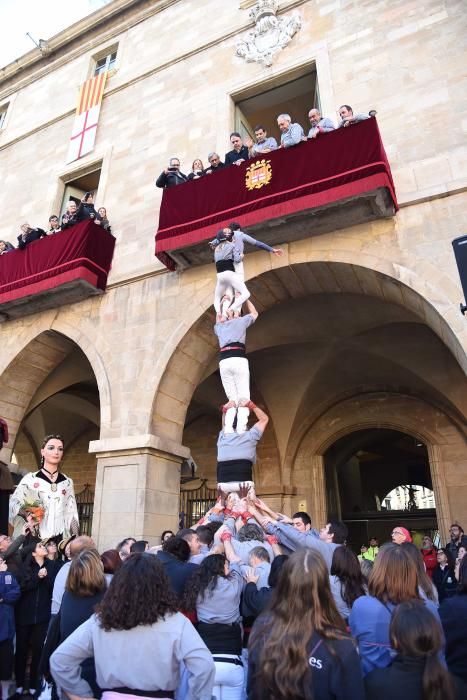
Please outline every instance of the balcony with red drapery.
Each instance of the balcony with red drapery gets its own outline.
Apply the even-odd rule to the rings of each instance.
[[[375,117],[365,121],[328,133],[293,147],[259,155],[237,166],[231,166],[213,174],[164,190],[156,239],[156,255],[167,268],[173,270],[212,261],[212,253],[207,243],[218,230],[232,221],[236,221],[260,240],[273,246],[367,222],[379,218],[392,217],[398,209],[397,201],[390,168]]]
[[[104,292],[115,246],[115,238],[100,226],[89,220],[78,224],[73,227],[30,243],[22,250],[15,250],[0,256],[0,322],[81,300]]]

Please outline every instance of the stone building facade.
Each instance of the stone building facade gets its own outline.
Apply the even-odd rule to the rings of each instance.
[[[350,102],[356,111],[375,110],[392,171],[401,210],[395,216],[314,236],[311,217],[308,231],[285,245],[281,259],[261,251],[247,255],[246,278],[261,316],[248,337],[253,396],[265,405],[272,421],[259,450],[255,474],[259,492],[285,511],[306,507],[320,525],[331,511],[344,514],[343,498],[352,491],[348,512],[366,511],[363,472],[351,479],[351,459],[371,459],[370,435],[392,446],[385,463],[382,495],[398,485],[397,460],[414,452],[411,481],[419,475],[416,448],[425,450],[429,481],[435,493],[437,522],[444,540],[452,520],[467,524],[467,322],[458,311],[462,294],[450,242],[467,228],[467,113],[464,51],[467,19],[463,0],[282,0],[277,17],[299,12],[302,26],[268,66],[236,55],[235,46],[254,27],[248,11],[257,3],[241,0],[116,0],[50,40],[48,56],[35,49],[0,71],[0,110],[5,112],[0,132],[1,206],[0,238],[9,240],[24,219],[39,227],[62,208],[64,196],[95,182],[98,203],[106,205],[117,241],[106,294],[0,323],[0,415],[9,422],[11,438],[1,457],[33,469],[41,435],[62,429],[69,447],[63,467],[81,487],[95,487],[93,534],[103,548],[130,534],[156,542],[163,528],[177,528],[181,462],[191,454],[197,466],[196,478],[215,482],[215,445],[222,399],[212,327],[213,270],[209,264],[169,273],[154,256],[154,239],[161,193],[153,183],[171,155],[179,156],[187,173],[194,158],[229,150],[228,134],[240,125],[248,107],[260,114],[261,104],[247,101],[277,89],[275,107],[318,103],[323,114],[336,120],[339,105]],[[106,86],[94,152],[67,166],[65,162],[79,85],[90,76],[98,61],[117,53]],[[343,445],[339,470],[326,462],[336,445]],[[299,96],[286,86],[299,85]]]

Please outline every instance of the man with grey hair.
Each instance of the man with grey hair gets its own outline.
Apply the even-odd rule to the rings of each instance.
[[[180,159],[176,157],[172,157],[169,161],[169,165],[156,180],[156,186],[165,189],[177,185],[182,184],[187,181],[187,176],[180,171]]]
[[[210,152],[208,155],[208,159],[210,166],[205,169],[205,174],[212,174],[219,171],[225,167],[225,163],[220,160],[220,156],[215,152]]]
[[[308,133],[308,138],[315,138],[321,134],[329,132],[335,130],[335,126],[332,121],[328,118],[322,118],[319,109],[314,108],[309,111],[308,116],[310,123],[311,127]]]
[[[277,119],[278,126],[281,132],[281,143],[279,148],[287,148],[296,145],[305,139],[303,128],[297,123],[292,123],[290,114],[280,114]]]

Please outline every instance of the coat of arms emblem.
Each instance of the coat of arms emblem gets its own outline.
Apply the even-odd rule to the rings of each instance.
[[[255,22],[254,30],[244,39],[239,41],[236,46],[236,55],[243,58],[248,62],[257,62],[267,66],[271,66],[275,55],[289,44],[293,37],[301,27],[301,19],[297,11],[286,17],[276,17],[279,7],[277,0],[258,0],[249,13],[250,18]]]
[[[245,179],[246,188],[249,190],[259,189],[270,182],[272,178],[272,169],[270,160],[262,159],[263,160],[258,160],[250,165],[246,170]]]

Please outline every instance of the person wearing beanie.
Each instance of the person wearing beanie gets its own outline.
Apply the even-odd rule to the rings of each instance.
[[[405,542],[412,542],[412,538],[409,531],[404,527],[400,526],[396,526],[393,530],[391,534],[392,539],[393,543],[399,545]]]

